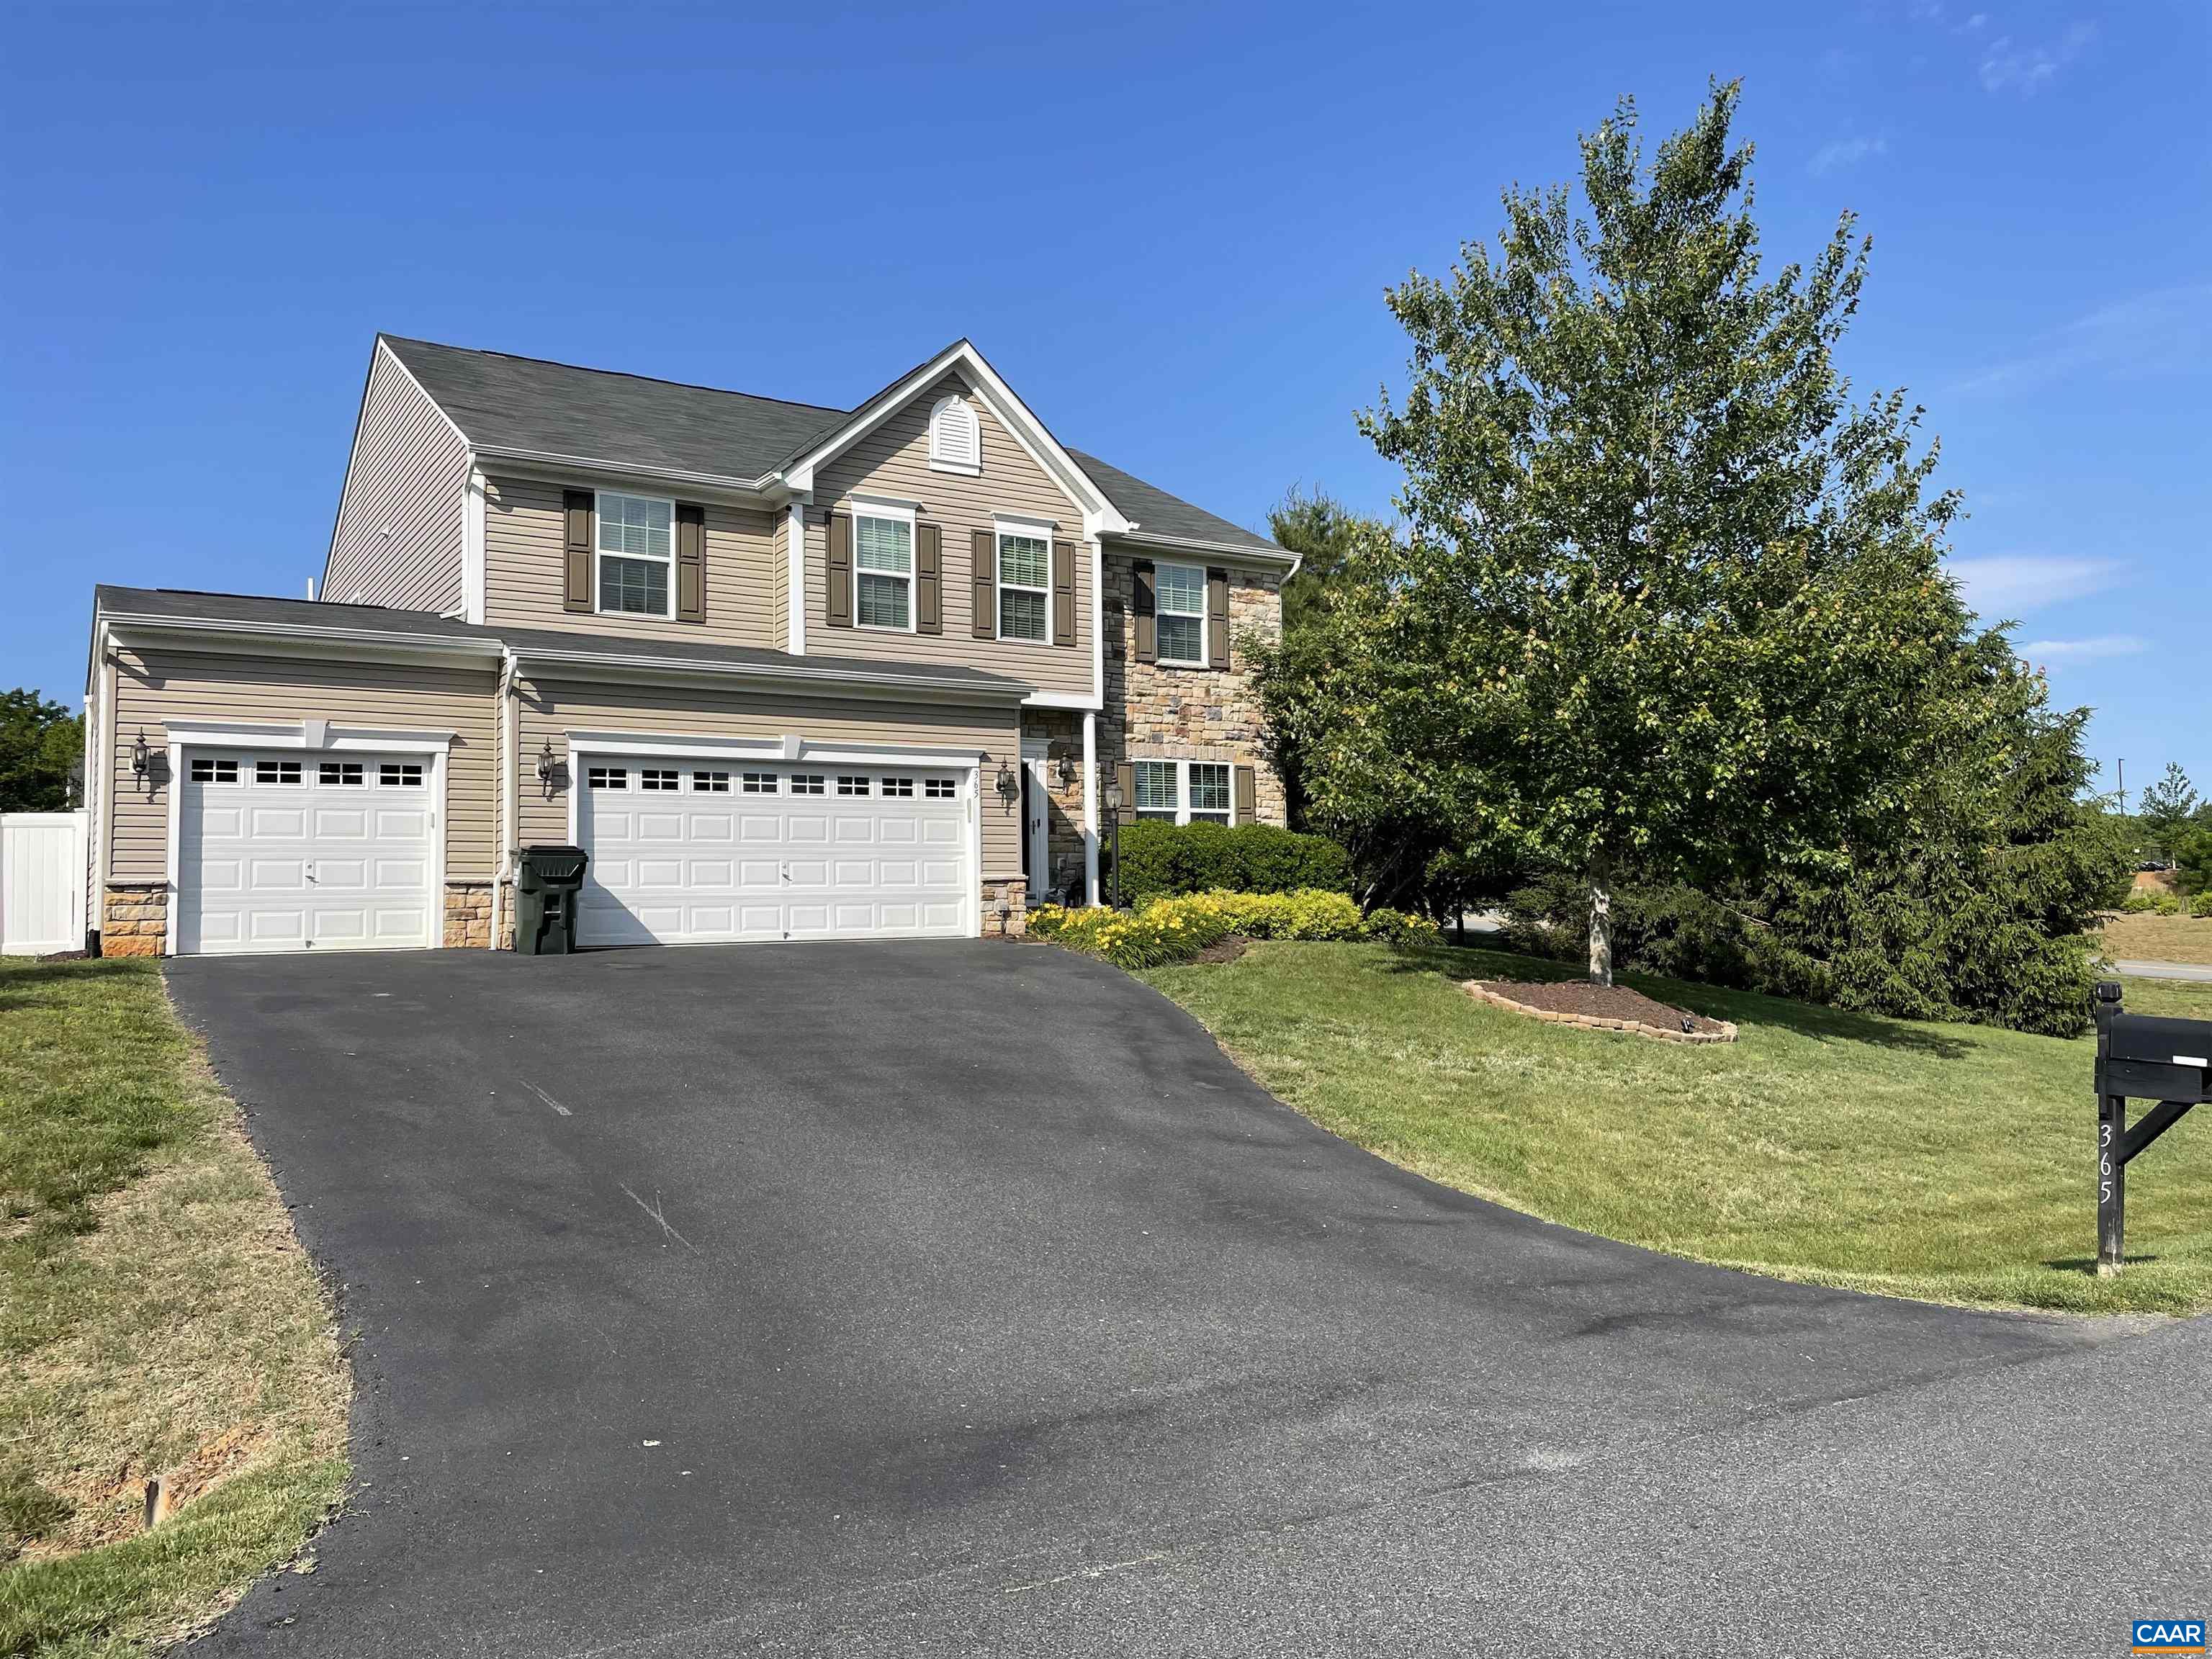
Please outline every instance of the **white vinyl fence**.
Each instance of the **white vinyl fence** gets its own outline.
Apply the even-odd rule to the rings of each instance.
[[[87,813],[82,810],[63,812],[0,814],[0,954],[42,954],[83,949],[86,935]]]

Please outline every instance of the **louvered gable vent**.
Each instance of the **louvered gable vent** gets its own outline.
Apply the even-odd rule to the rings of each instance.
[[[972,473],[980,472],[980,432],[978,417],[973,407],[962,397],[955,393],[940,400],[933,408],[929,426],[929,460],[933,467]]]

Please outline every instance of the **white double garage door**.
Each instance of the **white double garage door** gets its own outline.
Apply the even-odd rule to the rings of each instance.
[[[577,917],[578,944],[587,946],[786,939],[967,936],[978,931],[975,769],[937,767],[591,753],[574,763],[575,840],[590,855]]]

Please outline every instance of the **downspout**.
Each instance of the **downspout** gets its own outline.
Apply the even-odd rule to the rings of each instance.
[[[500,949],[506,889],[511,869],[511,854],[518,810],[516,743],[518,724],[514,713],[515,659],[512,651],[502,647],[499,685],[498,734],[501,757],[499,813],[496,831],[499,842],[490,910],[490,947]]]

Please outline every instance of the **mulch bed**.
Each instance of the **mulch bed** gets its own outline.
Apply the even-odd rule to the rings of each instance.
[[[1192,960],[1200,963],[1224,963],[1235,961],[1246,952],[1251,942],[1248,937],[1232,934],[1201,949]]]
[[[1552,1023],[1617,1030],[1662,1040],[1692,1042],[1734,1042],[1738,1028],[1728,1022],[1712,1019],[1665,1005],[1624,985],[1600,986],[1583,981],[1468,981],[1465,988],[1481,1000]]]

